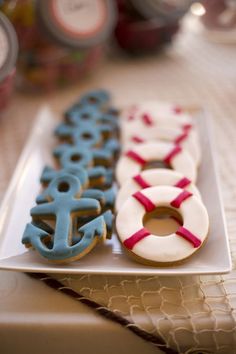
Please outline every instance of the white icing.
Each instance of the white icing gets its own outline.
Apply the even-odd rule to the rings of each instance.
[[[1,26],[0,29],[0,70],[6,61],[9,50],[9,45],[7,36],[3,28]]]
[[[146,237],[133,246],[132,252],[143,259],[161,263],[180,261],[190,256],[199,249],[194,247],[190,242],[179,236],[174,233],[167,236],[161,236],[151,235]],[[209,220],[206,208],[197,196],[192,196],[184,201],[183,201],[178,211],[181,215],[183,219],[183,227],[187,229],[199,239],[200,239],[203,243],[207,236],[209,228]],[[116,227],[118,236],[122,243],[136,232],[144,227],[143,222],[143,218],[145,214],[145,208],[132,196],[128,198],[119,211],[116,220]],[[142,193],[157,206],[163,206],[170,207],[170,202],[174,200],[182,191],[182,189],[166,186],[156,186],[142,190]]]
[[[165,142],[151,142],[149,143],[143,143],[139,144],[132,149],[135,153],[139,155],[148,162],[151,161],[161,161],[172,151],[175,146],[174,144]],[[171,168],[179,172],[185,176],[189,179],[194,182],[196,181],[197,173],[196,166],[191,156],[186,150],[182,149],[182,151],[174,156],[171,161]],[[119,184],[122,185],[129,179],[133,176],[140,173],[142,169],[141,165],[129,157],[124,155],[122,155],[118,161],[116,168],[116,178]]]
[[[58,22],[68,31],[72,32],[76,34],[89,34],[95,32],[101,25],[104,22],[106,13],[104,2],[100,0],[53,0],[53,8],[54,14]]]
[[[182,174],[172,170],[164,169],[152,169],[148,170],[145,170],[140,173],[141,177],[151,186],[159,186],[164,185],[173,186],[184,177]],[[134,193],[143,189],[132,177],[123,184],[118,192],[116,199],[115,207],[118,212],[122,206],[127,199]],[[197,198],[201,199],[200,193],[196,186],[192,182],[184,188],[184,189],[194,194]]]
[[[131,114],[135,120],[141,120],[143,115],[144,114],[148,114],[156,123],[160,124],[169,125],[177,127],[187,124],[194,124],[193,118],[189,113],[183,112],[176,114],[174,111],[175,104],[167,102],[149,101],[145,101],[147,102],[142,102],[136,105],[134,110],[132,105],[125,110],[123,115],[124,119],[129,119]]]

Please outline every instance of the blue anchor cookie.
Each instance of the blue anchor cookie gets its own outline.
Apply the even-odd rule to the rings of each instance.
[[[57,262],[69,262],[73,260],[78,259],[89,252],[96,244],[99,239],[104,239],[106,232],[106,224],[103,215],[93,220],[88,224],[82,226],[79,231],[82,236],[81,240],[72,246],[74,219],[79,216],[87,217],[99,214],[101,209],[98,201],[90,198],[76,199],[81,197],[81,186],[79,180],[73,175],[66,174],[63,176],[57,177],[49,184],[48,191],[48,201],[38,205],[31,209],[31,215],[34,222],[48,220],[52,219],[55,220],[55,230],[53,236],[43,229],[32,224],[27,224],[22,240],[24,244],[33,246],[41,255],[49,260]],[[49,237],[52,244],[49,248],[47,244]]]
[[[119,131],[119,124],[117,119],[111,114],[105,113],[107,112],[102,112],[93,107],[86,106],[81,108],[67,116],[66,120],[68,124],[75,126],[81,126],[84,124],[88,124],[88,123],[92,124],[98,128],[103,135],[104,139],[107,139],[115,134],[116,134],[116,136]]]
[[[81,126],[71,126],[67,124],[63,123],[56,128],[55,133],[60,139],[68,139],[71,143],[71,144],[76,146],[83,147],[82,146],[90,148],[99,148],[104,149],[110,151],[113,157],[116,158],[118,157],[120,150],[120,145],[119,141],[115,138],[110,138],[104,141],[102,134],[97,127],[90,123],[87,123]]]
[[[98,242],[102,242],[111,237],[112,229],[112,214],[108,211],[85,224],[79,228],[77,234],[72,236],[71,245],[66,247],[66,250],[59,246],[59,242],[55,245],[55,234],[53,229],[49,227],[38,226],[37,223],[27,223],[22,240],[26,247],[31,246],[38,251],[41,256],[52,262],[59,263],[68,263],[79,260],[90,252],[95,247]],[[54,233],[49,234],[49,230]],[[47,231],[43,230],[47,228]]]
[[[72,105],[65,113],[66,117],[72,114],[82,108],[86,106],[92,107],[97,109],[101,109],[106,105],[108,104],[110,100],[110,96],[108,92],[104,90],[100,89],[101,90],[97,90],[91,91],[82,96],[79,100],[79,101]]]
[[[88,147],[98,147],[102,146],[104,140],[101,132],[97,129],[95,125],[90,123],[81,124],[80,126],[71,126],[65,123],[61,123],[55,130],[55,135],[61,139],[63,138],[65,139],[69,139],[73,145],[83,146]]]
[[[61,144],[54,149],[53,154],[59,161],[61,168],[76,167],[74,166],[80,167],[87,168],[95,166],[101,166],[108,167],[112,165],[113,161],[113,157],[112,153],[104,148],[102,149],[90,149],[83,146],[79,147],[80,146],[73,146],[69,144]]]
[[[97,90],[93,90],[83,95],[80,99],[80,103],[84,105],[89,105],[97,107],[101,107],[105,105],[107,105],[111,98],[109,92],[103,89],[99,89]]]

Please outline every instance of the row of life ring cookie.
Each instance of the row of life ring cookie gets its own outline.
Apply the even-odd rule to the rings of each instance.
[[[116,228],[119,239],[125,251],[138,262],[158,266],[167,266],[181,262],[189,257],[201,247],[207,238],[209,227],[209,220],[206,208],[202,201],[200,193],[195,184],[197,177],[197,173],[201,158],[201,152],[197,128],[193,117],[179,105],[150,101],[128,107],[122,116],[121,127],[121,138],[123,151],[116,168],[116,178],[120,187],[116,200]],[[148,216],[155,217],[157,212],[161,208],[167,209],[170,214],[174,214],[178,224],[177,230],[168,234],[165,237],[150,231],[144,224]]]
[[[65,120],[56,127],[55,132],[60,144],[53,149],[53,155],[56,161],[56,167],[46,166],[43,171],[40,179],[43,189],[36,199],[36,206],[31,211],[32,222],[26,225],[22,240],[26,247],[31,247],[37,250],[41,256],[54,263],[68,263],[79,259],[91,251],[97,243],[111,237],[112,231],[112,212],[115,199],[115,193],[113,185],[114,164],[119,154],[120,147],[119,140],[119,126],[117,118],[119,112],[110,106],[110,96],[105,90],[98,90],[87,93],[83,96],[65,112]]]

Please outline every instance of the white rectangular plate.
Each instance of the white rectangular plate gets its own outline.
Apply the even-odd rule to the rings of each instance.
[[[40,111],[31,135],[20,158],[15,172],[0,209],[0,269],[16,270],[27,272],[66,273],[112,274],[135,275],[173,275],[196,274],[213,274],[226,273],[231,270],[231,261],[224,215],[217,177],[209,127],[209,118],[202,112],[196,116],[197,124],[199,129],[203,159],[199,170],[198,185],[209,214],[210,222],[210,232],[206,244],[194,255],[182,264],[174,267],[163,267],[159,268],[142,265],[131,260],[124,254],[115,234],[114,236],[104,244],[99,244],[90,254],[78,261],[67,265],[60,265],[52,264],[38,255],[35,251],[26,249],[21,242],[22,236],[26,223],[30,221],[30,210],[40,189],[39,177],[45,164],[51,162],[51,151],[56,142],[53,137],[53,129],[56,123],[55,118],[49,108],[45,107]]]

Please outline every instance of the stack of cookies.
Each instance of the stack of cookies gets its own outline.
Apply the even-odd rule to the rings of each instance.
[[[52,262],[65,263],[80,259],[93,249],[97,243],[111,237],[112,231],[112,212],[115,199],[115,193],[113,185],[114,173],[114,165],[119,155],[120,148],[119,137],[119,125],[118,118],[119,112],[110,105],[110,95],[105,90],[96,90],[84,95],[64,113],[64,122],[58,125],[54,131],[58,139],[58,144],[52,152],[55,160],[55,166],[45,166],[40,179],[43,189],[36,199],[36,206],[32,208],[30,213],[32,218],[31,223],[27,224],[23,236],[22,241],[25,246],[33,248],[43,257]]]
[[[120,188],[116,200],[116,209],[117,213],[116,228],[119,239],[125,251],[138,262],[156,266],[167,266],[181,262],[195,253],[203,244],[207,237],[209,229],[209,221],[208,214],[195,183],[197,179],[197,174],[201,159],[201,152],[198,133],[193,117],[180,106],[169,103],[150,101],[128,107],[124,112],[121,119],[121,139],[123,152],[116,166],[116,178]],[[166,215],[174,220],[177,226],[174,231],[168,233],[164,236],[150,230],[147,226],[149,221],[156,218],[161,218]]]

